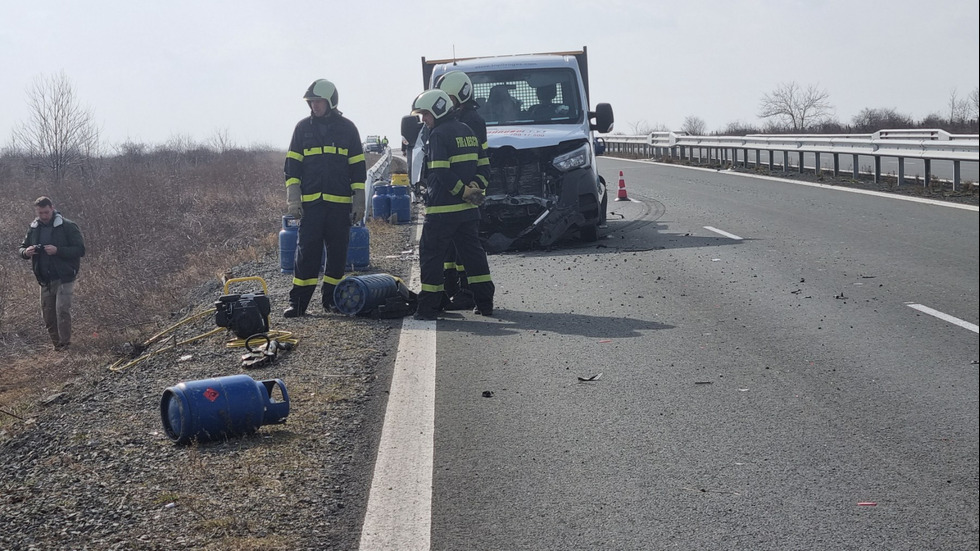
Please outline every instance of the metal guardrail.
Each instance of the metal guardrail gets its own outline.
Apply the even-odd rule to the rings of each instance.
[[[791,165],[789,158],[790,152],[798,155],[797,171],[804,172],[803,155],[808,154],[815,156],[814,171],[822,172],[820,154],[832,155],[834,176],[839,175],[839,155],[853,156],[853,177],[858,178],[858,156],[872,157],[874,161],[874,181],[881,181],[881,159],[885,157],[898,159],[898,185],[904,185],[904,159],[922,159],[925,172],[924,185],[931,180],[931,160],[953,161],[953,186],[956,190],[960,185],[960,162],[980,163],[980,135],[953,135],[941,130],[882,130],[870,135],[757,135],[735,136],[694,136],[679,132],[655,132],[643,135],[605,135],[606,155],[622,154],[713,163],[732,165],[739,164],[739,151],[742,151],[742,166],[749,166],[749,151],[755,151],[755,166],[761,166],[760,151],[767,151],[769,171],[775,168],[774,153],[782,153],[781,170],[788,171]]]
[[[365,194],[366,206],[365,210],[366,216],[373,216],[373,203],[372,199],[374,192],[373,188],[376,181],[390,181],[390,167],[392,156],[391,147],[385,146],[384,152],[379,160],[370,168],[367,171],[365,186]]]

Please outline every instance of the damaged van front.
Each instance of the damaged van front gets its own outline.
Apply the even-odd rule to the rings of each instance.
[[[491,175],[486,200],[482,206],[481,236],[488,251],[497,252],[511,248],[546,247],[566,236],[577,233],[582,240],[595,241],[598,237],[598,228],[605,223],[607,197],[605,181],[597,172],[594,132],[609,132],[613,125],[612,108],[607,104],[598,104],[595,111],[589,111],[586,51],[577,52],[510,56],[423,62],[424,80],[428,89],[444,73],[454,70],[464,71],[471,80],[478,111],[486,121]],[[413,162],[413,181],[419,181],[420,162]],[[405,136],[412,143],[415,136]]]

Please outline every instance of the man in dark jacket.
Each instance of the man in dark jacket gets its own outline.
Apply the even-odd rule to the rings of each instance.
[[[80,259],[85,253],[83,237],[77,225],[56,211],[50,198],[42,195],[34,203],[36,218],[31,224],[18,252],[22,258],[31,260],[33,271],[40,286],[40,303],[43,320],[56,350],[68,349],[71,339],[71,306],[73,295],[74,283],[80,267]]]
[[[443,90],[431,89],[420,94],[413,104],[412,114],[421,115],[423,122],[430,130],[425,148],[425,180],[426,184],[425,217],[419,246],[421,290],[415,319],[434,320],[442,308],[445,295],[443,263],[448,251],[454,247],[467,272],[467,279],[476,304],[475,313],[487,316],[492,315],[494,290],[486,255],[478,236],[480,216],[478,206],[482,201],[488,175],[486,157],[473,131],[450,115],[452,100]]]
[[[365,188],[366,170],[362,143],[356,126],[337,109],[338,97],[336,88],[330,81],[319,79],[311,84],[304,96],[312,112],[295,126],[284,168],[288,214],[302,221],[299,230],[292,289],[289,294],[289,305],[283,316],[289,318],[304,315],[316,288],[324,249],[327,255],[322,287],[322,306],[328,312],[336,311],[332,293],[344,274],[348,250],[351,223],[362,221],[366,208]]]

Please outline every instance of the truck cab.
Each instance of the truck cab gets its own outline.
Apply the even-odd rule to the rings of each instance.
[[[568,235],[576,233],[584,242],[598,239],[598,228],[605,223],[607,203],[606,183],[597,170],[595,132],[610,132],[613,126],[612,108],[607,104],[599,104],[590,112],[586,50],[577,52],[505,56],[453,60],[423,61],[423,75],[426,89],[431,88],[441,74],[454,70],[464,71],[472,82],[478,111],[486,121],[491,174],[486,200],[481,207],[481,236],[488,251],[497,252],[514,247],[548,246]],[[403,121],[403,135],[415,145],[412,180],[420,180],[421,142],[410,121]]]

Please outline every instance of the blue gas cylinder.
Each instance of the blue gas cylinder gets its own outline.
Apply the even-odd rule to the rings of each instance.
[[[346,266],[347,271],[356,270],[362,270],[368,268],[370,264],[370,237],[368,228],[362,223],[351,226],[350,231],[347,261]]]
[[[293,272],[298,238],[299,220],[290,215],[284,215],[282,218],[282,228],[279,233],[279,249],[280,269],[282,273],[288,273]]]
[[[411,199],[409,195],[407,186],[393,185],[391,188],[391,211],[393,220],[398,224],[406,224],[411,222]]]
[[[356,315],[363,312],[365,313],[385,303],[387,298],[398,296],[398,281],[395,277],[388,274],[369,274],[367,275],[345,277],[334,289],[334,301],[339,312],[349,315]]]
[[[391,213],[391,208],[389,192],[389,186],[385,184],[375,184],[374,189],[374,194],[372,197],[372,205],[373,217],[378,219],[387,220]]]
[[[161,399],[161,417],[165,433],[178,444],[186,444],[194,440],[201,442],[251,434],[263,425],[284,423],[289,413],[289,397],[283,381],[279,379],[256,381],[247,375],[234,375],[207,379],[182,382],[165,390]],[[281,399],[272,398],[277,387],[281,394]]]

